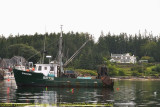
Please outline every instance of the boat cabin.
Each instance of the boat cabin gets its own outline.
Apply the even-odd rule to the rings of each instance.
[[[57,77],[57,73],[58,69],[57,70],[58,64],[35,64],[35,71],[33,72],[42,73],[46,76],[50,76]]]
[[[15,66],[15,69],[21,70],[25,71],[25,69],[26,71],[25,66],[20,66],[22,65],[18,66],[19,65]]]

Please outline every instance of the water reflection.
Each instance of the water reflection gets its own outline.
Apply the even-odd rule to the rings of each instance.
[[[114,92],[114,98],[115,96],[114,100],[115,98],[114,104],[118,106],[118,107],[121,106],[121,107],[128,106],[134,107],[135,106],[151,106],[151,107],[160,105],[160,95],[159,91],[160,87],[160,81],[132,81],[125,80],[121,81],[117,81],[115,85],[115,87],[120,87],[120,90],[116,92]],[[156,95],[154,94],[156,91]]]
[[[46,104],[50,104],[69,103],[93,103],[95,104],[100,103],[104,103],[111,102],[114,90],[108,89],[89,88],[61,88],[43,87],[16,87],[16,85],[15,81],[9,81],[5,80],[0,82],[0,103],[33,103]]]
[[[26,87],[22,88],[20,87],[16,87],[15,81],[11,81],[3,80],[5,81],[0,81],[0,103],[31,103],[46,104],[50,104],[71,103],[90,103],[94,104],[105,103],[113,103],[115,107],[121,107],[148,106],[160,106],[160,81],[126,81],[128,80],[122,81],[116,81],[115,83],[114,90],[110,89],[90,88],[62,88],[42,87]]]
[[[22,103],[32,103],[47,104],[51,104],[68,103],[102,103],[106,103],[110,101],[113,90],[107,89],[103,89],[85,88],[52,88],[48,87],[46,91],[46,88],[30,88],[24,87],[26,88],[17,88],[16,91],[17,101],[15,102]]]
[[[0,103],[3,103],[1,102],[6,103],[13,103],[11,102],[15,101],[15,96],[16,98],[15,93],[16,89],[15,91],[16,87],[15,82],[13,81],[3,80],[5,81],[0,81]]]

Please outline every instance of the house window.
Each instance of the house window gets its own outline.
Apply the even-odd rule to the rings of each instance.
[[[38,71],[41,71],[42,70],[42,66],[39,66],[38,69]]]
[[[44,70],[47,70],[47,67],[44,67]]]

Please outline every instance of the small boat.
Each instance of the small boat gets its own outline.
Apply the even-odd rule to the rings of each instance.
[[[14,74],[13,76],[12,72],[5,72],[4,75],[4,79],[14,79]]]
[[[99,68],[98,73],[97,71],[98,75],[97,78],[85,77],[80,77],[73,74],[74,73],[67,75],[66,73],[63,69],[64,66],[62,62],[62,52],[61,54],[62,46],[62,26],[61,28],[61,33],[60,37],[58,57],[58,61],[52,61],[48,64],[35,64],[35,66],[33,70],[31,66],[30,68],[26,70],[18,69],[13,69],[15,80],[18,87],[27,86],[34,86],[53,87],[97,87],[101,88],[104,87],[109,87],[113,88],[114,84],[114,81],[108,76],[107,69],[105,66]],[[71,61],[73,58],[72,56],[72,58]]]

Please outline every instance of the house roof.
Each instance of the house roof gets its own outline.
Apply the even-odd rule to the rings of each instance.
[[[15,56],[11,58],[11,60],[14,66],[15,65],[22,65],[20,64],[25,65],[26,65],[26,61],[27,62],[24,57],[20,56]]]
[[[124,54],[111,54],[112,57],[118,56],[116,57],[127,56],[132,56],[128,54],[130,53],[126,53]]]
[[[11,65],[13,64],[9,61],[11,60],[9,59],[4,58],[1,62],[0,65],[0,67],[2,67],[6,68],[10,66]]]
[[[112,54],[112,56],[123,56],[121,55],[125,56],[127,54]]]
[[[7,63],[10,63],[10,59],[8,59],[4,58],[3,61]]]
[[[122,58],[118,57],[117,58],[115,57],[111,59],[117,60],[120,60]]]

